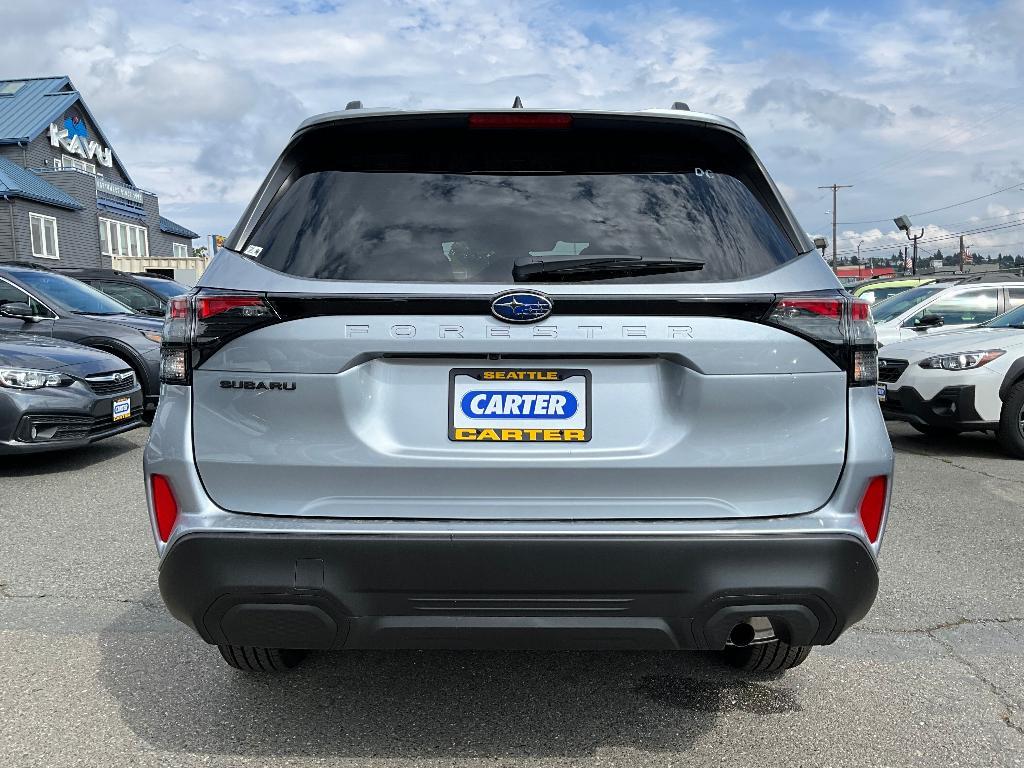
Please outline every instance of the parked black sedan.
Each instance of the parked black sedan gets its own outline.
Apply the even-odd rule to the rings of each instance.
[[[132,370],[120,359],[101,351],[39,335],[0,331],[0,454],[33,452],[77,447],[133,429],[142,424],[143,394]]]
[[[163,317],[169,298],[187,293],[189,288],[169,278],[155,275],[134,274],[112,269],[90,268],[61,268],[59,271],[91,286],[142,314]]]
[[[159,369],[162,320],[136,313],[128,307],[72,277],[32,265],[1,263],[0,268],[0,330],[16,331],[71,341],[108,352],[124,361],[134,372],[144,393],[147,420],[151,418],[159,398]]]

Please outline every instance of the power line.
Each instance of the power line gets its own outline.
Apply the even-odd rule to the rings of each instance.
[[[947,235],[935,236],[921,239],[920,243],[934,243],[957,239],[960,235],[967,236],[1016,228],[1024,226],[1024,221],[1004,224],[991,227],[981,228],[952,233]],[[886,245],[873,246],[861,249],[862,252],[871,252],[889,250],[896,245],[891,243]],[[845,255],[855,253],[854,249],[839,251],[836,255]],[[981,247],[990,247],[986,245]]]
[[[951,209],[987,198],[1021,187],[1024,181],[1020,181],[1010,186],[971,199],[924,211],[907,214],[911,217],[925,215]],[[843,222],[838,222],[839,225],[848,226],[862,224],[885,223],[892,221],[891,217],[883,219]]]
[[[928,151],[936,145],[955,135],[963,133],[969,134],[975,127],[982,127],[987,125],[997,118],[1024,105],[1019,102],[1013,101],[1013,95],[1009,104],[1001,109],[997,109],[987,116],[975,122],[955,128],[942,135],[921,147],[912,150],[887,161],[884,161],[873,168],[869,166],[867,170],[854,175],[854,180],[860,182],[877,177],[884,170],[888,170]],[[989,132],[985,131],[974,139],[978,138]]]

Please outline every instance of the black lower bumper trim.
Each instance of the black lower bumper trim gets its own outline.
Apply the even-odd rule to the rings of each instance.
[[[925,400],[914,387],[905,386],[887,391],[885,400],[880,403],[883,415],[887,419],[900,420],[922,425],[947,428],[953,430],[965,431],[995,428],[998,424],[982,420],[975,407],[975,389],[973,385],[945,387],[931,399]]]
[[[842,535],[675,537],[600,537],[508,536],[494,537],[325,535],[193,533],[174,541],[161,564],[160,590],[171,613],[210,642],[288,648],[722,648],[733,626],[751,616],[769,616],[778,634],[797,644],[827,644],[868,612],[878,588],[877,570],[871,554],[856,537]]]

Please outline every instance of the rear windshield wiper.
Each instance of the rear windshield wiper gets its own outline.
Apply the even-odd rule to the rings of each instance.
[[[670,256],[596,255],[553,254],[541,256],[532,256],[516,259],[513,270],[513,279],[518,282],[541,278],[553,278],[557,280],[599,280],[634,275],[647,275],[703,270],[704,262]]]

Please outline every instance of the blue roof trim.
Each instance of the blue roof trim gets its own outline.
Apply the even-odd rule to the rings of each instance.
[[[145,221],[146,217],[145,211],[133,205],[105,198],[97,198],[97,208],[116,212],[120,215],[129,217]]]
[[[85,207],[69,194],[45,181],[37,175],[4,158],[0,157],[0,196],[4,195],[23,198],[70,210],[80,210]]]
[[[168,234],[175,235],[190,239],[197,239],[200,235],[162,216],[159,219],[160,223],[159,226],[160,230]]]

